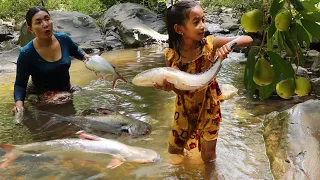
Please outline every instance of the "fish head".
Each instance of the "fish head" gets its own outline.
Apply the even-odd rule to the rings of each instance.
[[[96,55],[91,56],[85,63],[85,66],[90,70],[92,70],[96,67],[94,66],[98,66],[102,63],[99,63],[102,61],[103,63],[104,59],[100,56]]]
[[[114,66],[106,59],[100,56],[96,55],[93,56],[91,56],[85,63],[86,68],[92,71],[97,73],[101,73],[105,75],[107,73],[112,73],[114,76],[116,73]]]
[[[150,69],[142,72],[138,74],[132,79],[132,83],[137,86],[153,86],[154,78],[156,70],[156,68],[152,68],[154,69]]]
[[[85,63],[85,67],[90,70],[93,70],[95,64],[94,61],[93,56],[89,58]]]
[[[157,152],[153,150],[139,147],[134,147],[130,146],[129,150],[128,150],[130,154],[130,160],[135,162],[144,164],[148,163],[152,163],[160,161],[160,154]]]
[[[157,162],[160,161],[160,154],[154,151],[151,150],[144,153],[149,153],[147,154],[148,155],[144,154],[144,157],[145,158],[141,159],[140,163],[144,164]]]
[[[128,130],[129,134],[134,136],[147,135],[151,133],[152,129],[151,125],[147,123],[140,121],[142,122],[135,122],[129,126]]]

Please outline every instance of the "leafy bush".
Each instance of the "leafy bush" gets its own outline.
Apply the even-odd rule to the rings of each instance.
[[[24,20],[26,13],[30,7],[35,6],[42,6],[42,2],[45,2],[45,7],[49,10],[75,11],[80,12],[84,14],[90,14],[95,13],[102,14],[103,10],[107,9],[116,4],[131,2],[132,3],[137,3],[142,5],[148,8],[157,13],[162,14],[166,8],[165,4],[166,0],[0,0],[0,19],[15,19],[16,21],[20,21]]]
[[[104,6],[99,0],[44,0],[45,5],[46,9],[51,10],[75,11],[77,11],[85,14],[98,13],[102,13]],[[24,20],[26,12],[27,12],[30,7],[35,6],[42,6],[42,1],[40,0],[2,0],[2,1],[0,5],[0,18],[3,19],[15,19],[16,21],[20,21]]]
[[[80,12],[84,14],[91,14],[96,13],[101,14],[103,11],[104,7],[100,0],[96,0],[48,0],[46,7],[51,10],[58,10],[71,11],[75,11]]]
[[[41,1],[39,0],[2,0],[1,4],[0,5],[0,18],[3,19],[14,19],[19,21],[24,19],[26,13],[31,6],[39,6],[41,5]]]
[[[162,14],[166,8],[166,6],[162,6],[166,4],[166,0],[100,0],[101,3],[104,4],[105,8],[107,8],[107,9],[116,4],[125,3],[135,3],[140,4],[144,6],[157,13]]]
[[[202,6],[210,9],[214,9],[213,8],[222,6],[236,8],[246,10],[256,8],[260,8],[261,4],[261,0],[213,0],[215,1],[209,0],[202,0],[201,2]]]

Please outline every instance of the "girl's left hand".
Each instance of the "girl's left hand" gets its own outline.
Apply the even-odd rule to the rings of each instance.
[[[230,44],[228,43],[226,44],[221,47],[217,49],[217,54],[221,60],[224,60],[231,51]]]

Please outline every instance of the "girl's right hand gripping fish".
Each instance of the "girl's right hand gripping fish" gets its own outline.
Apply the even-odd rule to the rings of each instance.
[[[116,88],[115,87],[117,83],[117,80],[120,80],[124,82],[128,82],[116,71],[114,66],[104,58],[100,56],[96,55],[95,55],[91,57],[85,62],[86,69],[87,68],[92,71],[96,74],[96,76],[100,75],[102,79],[105,79],[106,76],[111,73],[113,75],[112,84],[112,88]]]

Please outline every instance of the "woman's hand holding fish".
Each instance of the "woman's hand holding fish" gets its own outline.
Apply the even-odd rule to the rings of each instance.
[[[89,59],[90,58],[92,57],[86,54],[84,57],[84,61],[83,61],[86,65],[86,63]]]
[[[24,109],[23,102],[21,101],[17,101],[15,105],[12,110],[13,115],[17,114],[19,111],[23,111]]]
[[[153,83],[155,88],[160,90],[167,91],[172,91],[174,89],[174,85],[166,80],[166,77],[164,77],[163,80],[163,85],[161,86],[158,84],[154,82]]]

